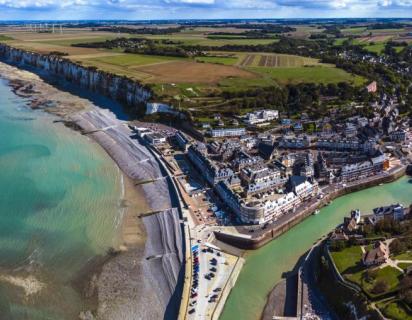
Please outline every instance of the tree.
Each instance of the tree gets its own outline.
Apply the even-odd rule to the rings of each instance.
[[[336,240],[331,243],[330,248],[333,251],[342,251],[346,246],[346,245],[345,241],[341,240]]]
[[[406,251],[407,249],[405,243],[398,239],[394,239],[391,243],[389,247],[390,248],[390,252],[394,255],[397,255],[401,253]]]
[[[401,280],[398,287],[399,287],[399,298],[403,300],[407,303],[410,304],[412,304],[412,277],[408,275]]]
[[[376,294],[380,294],[386,292],[388,290],[389,286],[387,282],[383,279],[379,279],[381,280],[377,280],[375,284],[372,289],[372,293]]]

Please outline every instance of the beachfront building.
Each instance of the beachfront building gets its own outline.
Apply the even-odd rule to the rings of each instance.
[[[209,159],[207,153],[207,147],[202,143],[198,143],[189,147],[188,152],[188,156],[191,161],[194,165],[202,174],[209,184],[214,185],[221,181],[226,181],[233,177],[234,173],[232,169],[223,165],[220,166]]]
[[[152,145],[158,145],[166,143],[166,138],[165,136],[161,134],[156,132],[152,132],[152,133],[147,134],[144,136],[147,141]]]
[[[306,180],[303,184],[299,184],[293,191],[285,194],[279,194],[272,192],[264,194],[258,197],[253,197],[250,199],[245,199],[231,189],[227,182],[221,182],[216,185],[216,190],[220,197],[237,216],[242,223],[249,224],[260,224],[268,222],[277,218],[284,214],[294,211],[306,200],[317,195],[318,190],[317,185],[313,185]]]
[[[386,166],[385,164],[387,161],[386,156],[379,151],[376,155],[369,160],[358,163],[344,165],[341,170],[341,180],[344,182],[348,182],[358,180],[370,176],[374,175],[383,171]]]
[[[216,138],[229,137],[239,137],[246,134],[246,132],[245,128],[227,128],[225,129],[213,129],[209,131],[209,135],[212,137]]]

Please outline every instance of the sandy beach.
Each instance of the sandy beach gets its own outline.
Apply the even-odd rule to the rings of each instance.
[[[148,268],[146,258],[148,246],[155,235],[147,235],[147,228],[159,232],[159,225],[164,225],[163,218],[153,219],[145,225],[141,216],[156,211],[163,211],[172,208],[167,184],[157,163],[145,147],[130,139],[131,129],[107,110],[100,109],[90,101],[60,90],[49,84],[33,73],[0,63],[0,77],[6,80],[16,94],[27,99],[30,108],[43,110],[57,116],[68,126],[87,135],[92,143],[97,142],[113,159],[123,172],[124,191],[119,205],[125,208],[119,220],[119,232],[118,246],[109,252],[106,257],[100,257],[90,262],[75,281],[75,285],[81,292],[89,309],[80,313],[80,319],[156,319],[163,318],[167,305],[177,281],[182,259],[175,259],[162,268]],[[180,247],[181,234],[170,233],[164,244],[167,249],[157,248],[159,255],[171,255],[168,245],[176,250]],[[159,279],[172,279],[166,283],[159,283],[153,290],[153,282]],[[138,185],[138,181],[151,179],[152,183]],[[166,213],[164,219],[171,217],[176,213]],[[172,253],[176,256],[178,252]]]

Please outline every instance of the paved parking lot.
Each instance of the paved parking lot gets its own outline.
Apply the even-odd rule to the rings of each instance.
[[[208,235],[207,229],[200,228],[195,231],[197,234],[196,238],[204,244],[196,244],[192,246],[193,264],[193,269],[191,295],[188,311],[188,319],[210,319],[217,304],[221,297],[222,291],[226,284],[232,272],[238,258],[237,257],[223,252],[205,241]]]

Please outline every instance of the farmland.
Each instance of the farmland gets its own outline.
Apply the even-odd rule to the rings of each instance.
[[[293,84],[305,82],[318,83],[331,83],[348,82],[358,86],[364,84],[366,80],[361,77],[352,75],[341,69],[339,69],[331,65],[322,64],[317,66],[297,67],[264,68],[260,67],[251,68],[251,70],[268,77],[280,84]]]
[[[253,39],[236,37],[224,39],[218,38],[211,38],[207,36],[207,34],[200,33],[190,34],[183,34],[179,33],[166,36],[160,35],[150,35],[145,37],[153,40],[163,40],[178,41],[185,45],[217,46],[216,47],[227,45],[256,45],[273,43],[279,41],[276,39]]]
[[[190,61],[178,61],[180,62],[175,62],[160,64],[149,65],[137,68],[138,71],[142,71],[153,76],[150,80],[156,83],[189,83],[187,82],[214,84],[220,80],[229,77],[238,77],[252,79],[256,77],[255,75],[250,72],[234,67],[214,64],[198,63]]]
[[[245,67],[268,67],[272,68],[287,67],[301,67],[307,65],[314,65],[318,64],[318,60],[299,56],[288,55],[282,54],[246,54],[240,63],[240,66]]]
[[[340,30],[344,36],[343,38],[339,38],[334,41],[334,45],[342,45],[345,40],[350,40],[352,44],[361,46],[365,49],[373,53],[382,54],[383,51],[387,42],[391,41],[398,42],[404,42],[411,43],[412,39],[410,35],[412,28],[408,27],[404,28],[384,29],[369,29],[365,27],[355,27],[351,28],[345,28]],[[401,46],[394,48],[399,52],[404,48]]]
[[[367,79],[352,75],[332,65],[320,63],[318,59],[296,55],[265,52],[231,51],[216,49],[225,45],[263,45],[279,41],[279,35],[267,33],[263,38],[254,38],[250,35],[246,36],[245,29],[195,27],[169,34],[133,34],[85,29],[76,29],[64,30],[60,33],[4,32],[4,36],[13,38],[9,43],[16,47],[43,53],[60,52],[67,58],[83,65],[130,78],[141,82],[151,87],[158,99],[191,111],[197,122],[209,121],[209,112],[233,113],[233,105],[241,106],[236,109],[239,114],[251,109],[248,105],[254,105],[255,97],[244,97],[244,92],[263,89],[270,92],[271,88],[281,88],[288,84],[313,83],[318,84],[346,82],[361,87]],[[288,32],[288,36],[306,39],[313,33],[322,33],[324,28],[304,26],[296,26],[296,31]],[[172,56],[176,48],[196,45],[213,47],[213,51],[201,49],[194,55]],[[134,51],[126,53],[122,44],[130,44],[132,48],[141,48],[142,44],[152,48],[160,48],[154,53],[138,52]],[[108,42],[113,46],[92,46],[97,43]],[[191,52],[197,49],[182,49]],[[227,94],[236,96],[227,99]]]

